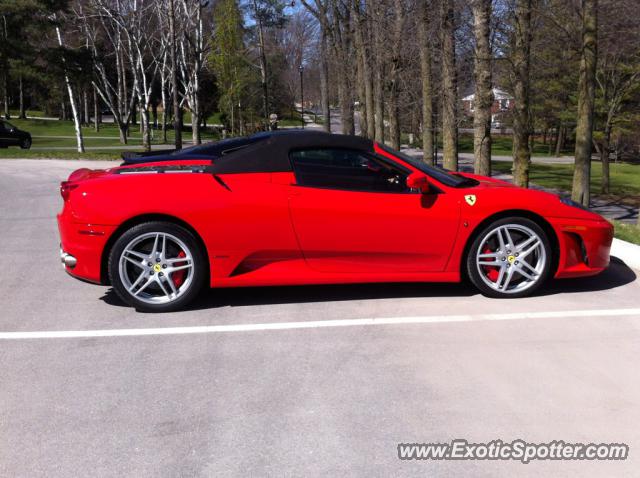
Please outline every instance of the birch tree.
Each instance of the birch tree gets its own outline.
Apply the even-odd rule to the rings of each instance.
[[[183,33],[180,37],[179,46],[179,64],[181,80],[184,87],[184,98],[191,113],[192,133],[193,144],[201,144],[200,126],[202,119],[200,97],[201,79],[202,71],[205,65],[206,51],[204,38],[203,17],[203,4],[201,0],[182,0],[180,14],[182,22]]]
[[[179,97],[178,68],[176,32],[176,23],[175,0],[169,0],[168,7],[169,40],[170,74],[172,93],[173,116],[174,132],[174,142],[176,150],[182,149],[182,130],[181,113]]]
[[[136,97],[134,92],[138,85],[130,86],[128,73],[130,69],[130,65],[127,59],[126,34],[122,22],[117,19],[121,14],[121,6],[119,2],[112,6],[101,0],[88,0],[84,2],[78,1],[74,8],[75,15],[80,20],[92,58],[93,66],[95,75],[92,83],[101,99],[108,107],[112,113],[119,130],[120,141],[123,145],[128,143],[128,130]]]
[[[52,18],[55,24],[56,37],[62,54],[61,59],[65,83],[71,107],[74,124],[78,153],[84,153],[85,150],[81,124],[75,97],[68,70],[65,55],[65,46],[60,26],[58,22],[58,15],[54,14]]]

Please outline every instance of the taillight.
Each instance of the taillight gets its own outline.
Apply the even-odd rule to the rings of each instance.
[[[69,197],[70,192],[79,186],[77,185],[79,184],[75,184],[68,181],[62,181],[60,187],[60,192],[62,197],[64,201],[67,201]]]

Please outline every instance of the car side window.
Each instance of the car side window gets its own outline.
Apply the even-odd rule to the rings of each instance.
[[[290,152],[290,158],[297,184],[302,186],[353,191],[376,192],[389,192],[402,193],[410,191],[406,185],[407,170],[392,164],[372,154],[360,151],[344,149],[307,149]]]

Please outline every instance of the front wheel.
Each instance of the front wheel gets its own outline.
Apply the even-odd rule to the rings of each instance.
[[[484,295],[503,298],[514,298],[530,295],[546,282],[551,272],[552,255],[548,237],[538,224],[526,218],[512,217],[496,221],[481,231],[471,245],[467,258],[467,272],[471,281]]]
[[[113,287],[121,299],[139,310],[153,312],[166,312],[181,309],[194,299],[204,284],[206,273],[206,263],[203,252],[192,234],[187,230],[174,224],[162,222],[148,222],[133,227],[118,238],[113,247],[109,259],[109,274]]]
[[[30,148],[32,144],[32,140],[30,138],[26,138],[22,140],[20,144],[21,149],[25,149],[26,150],[30,149]]]

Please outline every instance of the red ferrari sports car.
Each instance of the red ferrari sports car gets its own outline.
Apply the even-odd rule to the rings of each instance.
[[[534,293],[549,277],[566,278],[595,275],[608,266],[613,227],[600,216],[554,194],[521,188],[492,178],[451,172],[436,168],[373,141],[357,137],[302,131],[265,133],[206,144],[184,150],[129,157],[121,167],[105,170],[78,169],[60,186],[64,204],[58,219],[61,242],[61,258],[67,272],[80,279],[112,286],[124,301],[143,311],[166,311],[184,308],[206,284],[213,288],[249,286],[378,282],[457,282],[467,277],[483,294],[495,297],[520,297]]]

